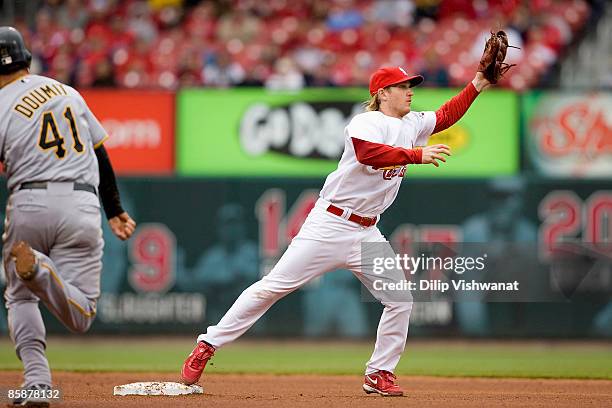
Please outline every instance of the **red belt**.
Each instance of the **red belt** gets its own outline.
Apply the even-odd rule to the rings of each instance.
[[[377,217],[362,217],[355,214],[352,212],[348,219],[351,221],[356,223],[364,227],[369,227],[375,225],[376,221],[377,221]],[[330,204],[327,211],[335,215],[340,217],[343,215],[344,211],[340,208]]]

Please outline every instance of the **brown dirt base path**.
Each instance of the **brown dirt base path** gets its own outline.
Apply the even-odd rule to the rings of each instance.
[[[406,392],[406,397],[392,398],[366,394],[360,389],[362,378],[357,376],[259,375],[206,375],[203,379],[204,395],[169,397],[117,397],[113,396],[113,386],[132,382],[147,381],[177,381],[176,375],[164,373],[80,373],[55,371],[54,376],[55,385],[64,393],[62,403],[52,404],[53,407],[193,407],[288,407],[292,408],[320,406],[360,408],[403,407],[471,407],[475,406],[534,407],[593,407],[612,406],[612,380],[554,380],[463,378],[401,377],[400,383]],[[20,372],[0,372],[0,388],[20,383]]]

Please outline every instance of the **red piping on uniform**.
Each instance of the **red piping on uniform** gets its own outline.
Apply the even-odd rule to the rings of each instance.
[[[357,159],[360,163],[377,168],[410,164],[422,164],[422,151],[420,148],[414,149],[407,149],[400,147],[395,147],[383,144],[375,143],[352,137],[353,144]]]
[[[439,132],[448,128],[458,121],[467,111],[479,93],[471,82],[470,82],[460,93],[445,103],[435,112],[436,116],[436,124],[432,134]]]

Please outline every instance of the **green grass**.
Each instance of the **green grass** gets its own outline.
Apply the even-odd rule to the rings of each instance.
[[[609,343],[480,342],[439,342],[409,341],[403,357],[396,371],[399,375],[490,377],[568,378],[612,379],[612,348]],[[215,373],[321,374],[360,374],[372,350],[372,343],[310,342],[238,342],[219,351],[215,357],[209,371]],[[191,339],[135,339],[122,340],[115,338],[85,337],[74,338],[52,338],[49,342],[47,353],[53,370],[89,371],[159,371],[178,372],[180,365],[192,346]],[[7,340],[0,340],[0,370],[22,369],[15,355],[11,343]]]

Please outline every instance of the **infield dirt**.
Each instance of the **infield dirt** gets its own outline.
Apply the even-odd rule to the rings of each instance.
[[[485,406],[524,407],[593,407],[612,406],[612,380],[568,380],[412,377],[402,376],[399,381],[407,396],[398,398],[386,398],[374,395],[367,395],[361,390],[362,376],[268,375],[231,375],[225,374],[205,375],[200,383],[204,388],[204,395],[172,397],[118,397],[112,395],[114,386],[139,381],[177,381],[177,377],[173,374],[148,372],[138,373],[112,372],[98,373],[56,372],[54,374],[54,385],[63,391],[63,402],[51,405],[61,407],[177,407],[289,407],[293,408],[320,406],[360,408],[403,407],[462,407]],[[0,371],[0,383],[3,387],[17,386],[22,376],[16,371]]]

